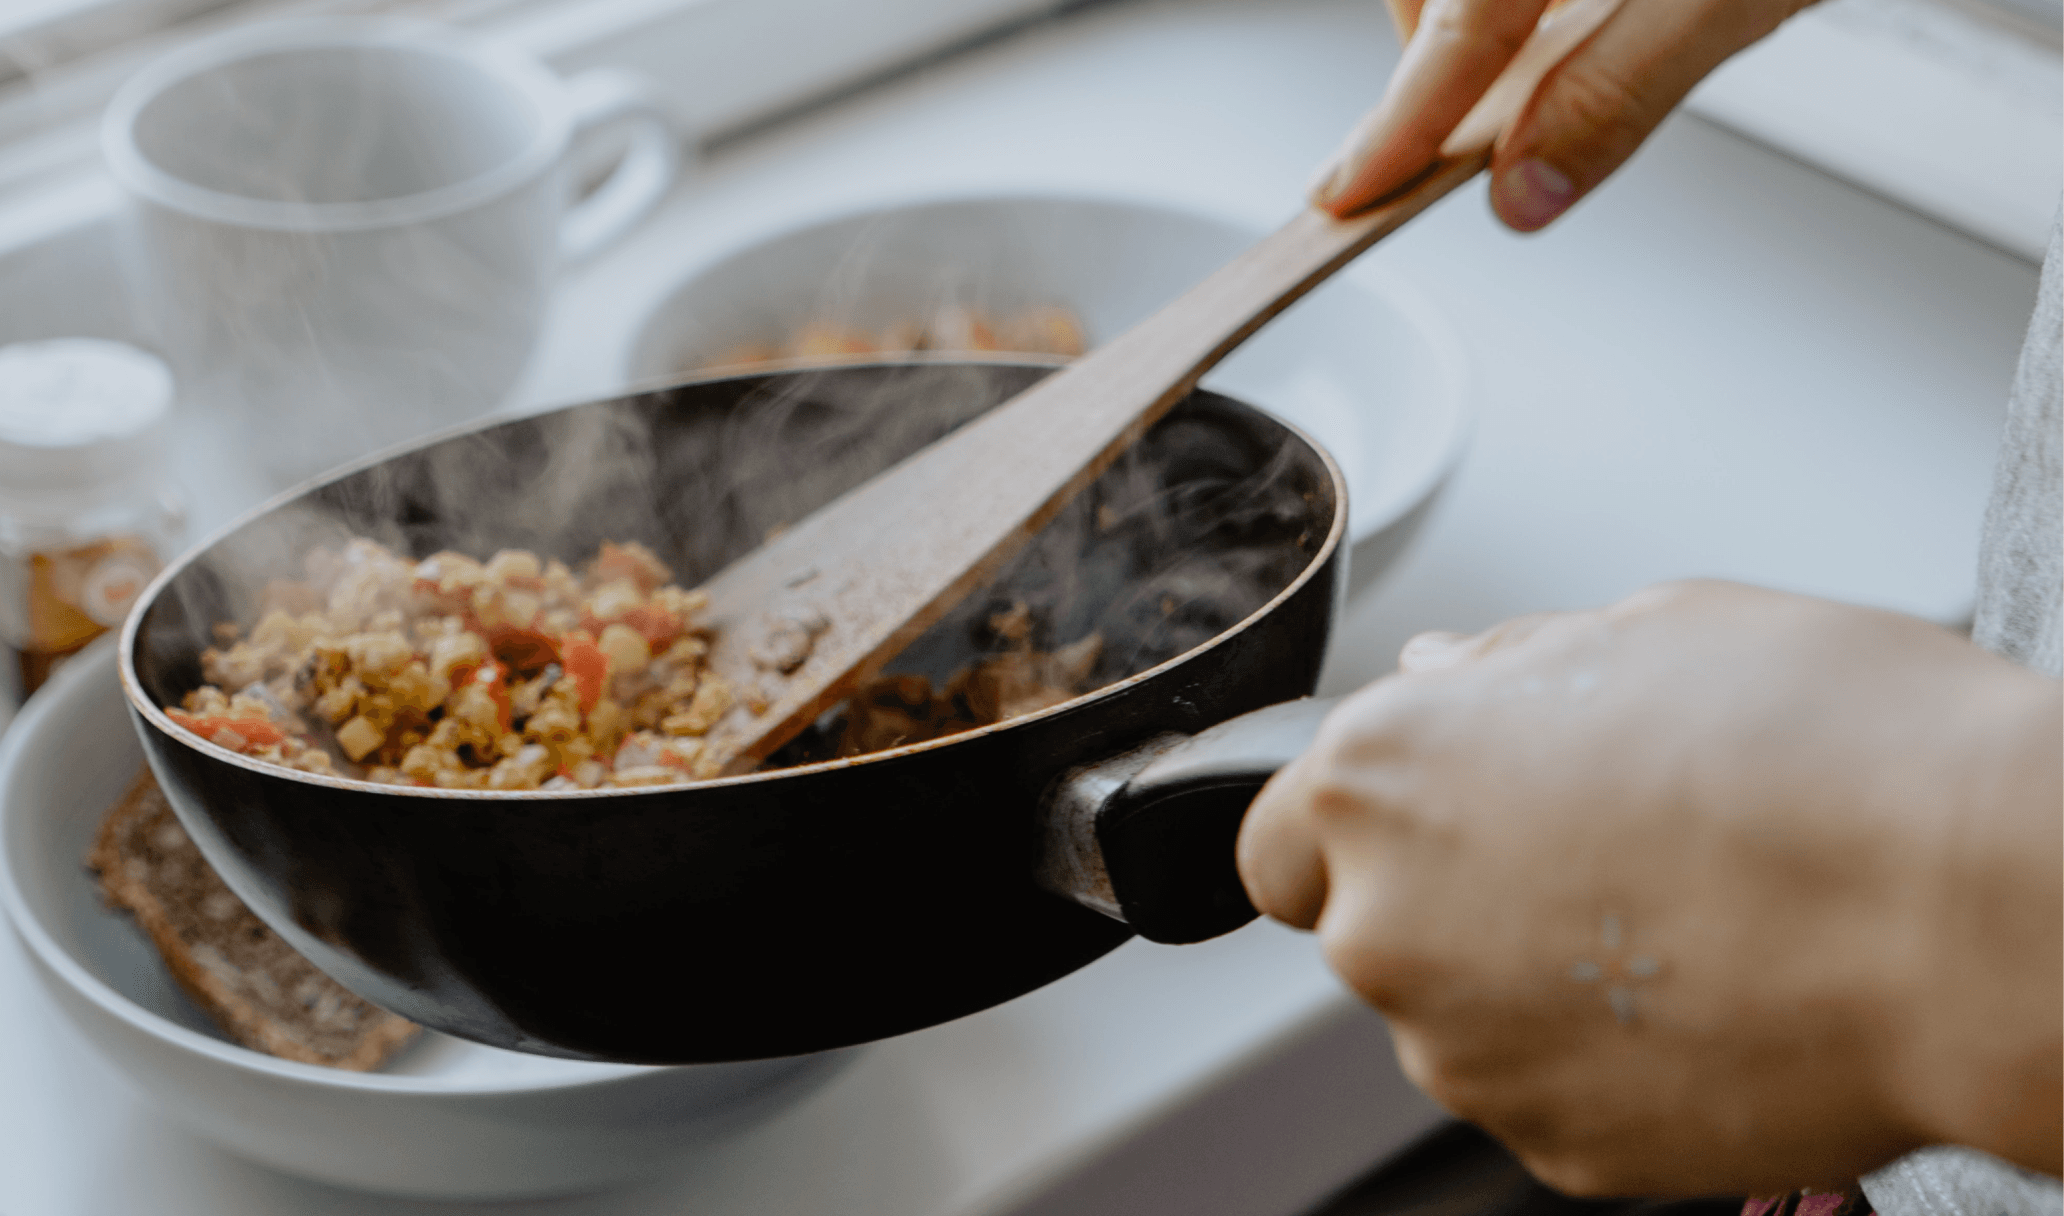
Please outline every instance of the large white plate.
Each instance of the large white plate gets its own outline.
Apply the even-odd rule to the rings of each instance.
[[[119,798],[144,761],[117,678],[112,637],[71,660],[28,702],[0,744],[0,901],[56,1005],[94,1048],[181,1124],[232,1152],[288,1172],[354,1188],[449,1198],[509,1197],[587,1191],[654,1174],[677,1160],[685,1148],[760,1120],[818,1087],[852,1052],[686,1068],[601,1064],[518,1054],[428,1032],[380,1073],[353,1073],[285,1061],[242,1048],[224,1038],[178,989],[152,946],[127,917],[104,907],[82,862],[103,813]]]

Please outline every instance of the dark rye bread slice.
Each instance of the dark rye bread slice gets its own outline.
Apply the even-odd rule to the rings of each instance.
[[[153,942],[182,988],[238,1044],[289,1060],[360,1071],[377,1067],[417,1034],[417,1026],[360,999],[322,973],[265,925],[222,881],[190,839],[147,767],[108,815],[86,861],[99,874],[102,893],[110,904],[129,911]]]

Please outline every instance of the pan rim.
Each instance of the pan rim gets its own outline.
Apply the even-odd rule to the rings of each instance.
[[[467,803],[586,803],[600,799],[633,798],[745,786],[904,759],[1068,713],[1120,693],[1223,645],[1244,633],[1300,591],[1339,553],[1347,532],[1349,515],[1347,478],[1330,451],[1302,428],[1251,402],[1214,391],[1214,395],[1256,412],[1284,429],[1317,455],[1335,491],[1332,518],[1326,535],[1299,573],[1254,611],[1202,643],[1153,666],[1043,709],[949,735],[849,757],[839,757],[797,766],[666,785],[568,790],[489,790],[397,785],[305,771],[248,757],[180,728],[144,692],[133,664],[142,621],[167,585],[227,536],[319,488],[395,457],[457,437],[522,419],[499,417],[479,419],[376,452],[268,499],[226,523],[166,565],[147,586],[123,624],[119,645],[119,678],[132,714],[158,734],[207,757],[267,777],[334,790]],[[657,391],[790,372],[930,364],[1059,367],[1067,360],[1037,355],[967,358],[967,352],[922,352],[884,357],[787,359],[745,371],[735,368],[632,386],[606,401]],[[529,419],[596,403],[585,400],[524,415]]]

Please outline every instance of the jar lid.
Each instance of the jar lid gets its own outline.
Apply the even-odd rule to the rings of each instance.
[[[98,339],[59,339],[0,345],[0,492],[12,497],[44,493],[68,496],[133,479],[159,465],[163,430],[173,399],[173,378],[162,359],[123,343]]]

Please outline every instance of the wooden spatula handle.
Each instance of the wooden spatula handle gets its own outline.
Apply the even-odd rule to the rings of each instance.
[[[1609,15],[1620,0],[1569,0],[1554,12],[1443,146],[1441,159],[1401,193],[1346,221],[1309,209],[1136,327],[817,512],[706,583],[718,632],[710,667],[733,686],[742,703],[705,739],[704,771],[744,772],[807,725],[980,585],[1230,351],[1310,289],[1485,167],[1497,136],[1525,105],[1540,77]]]

